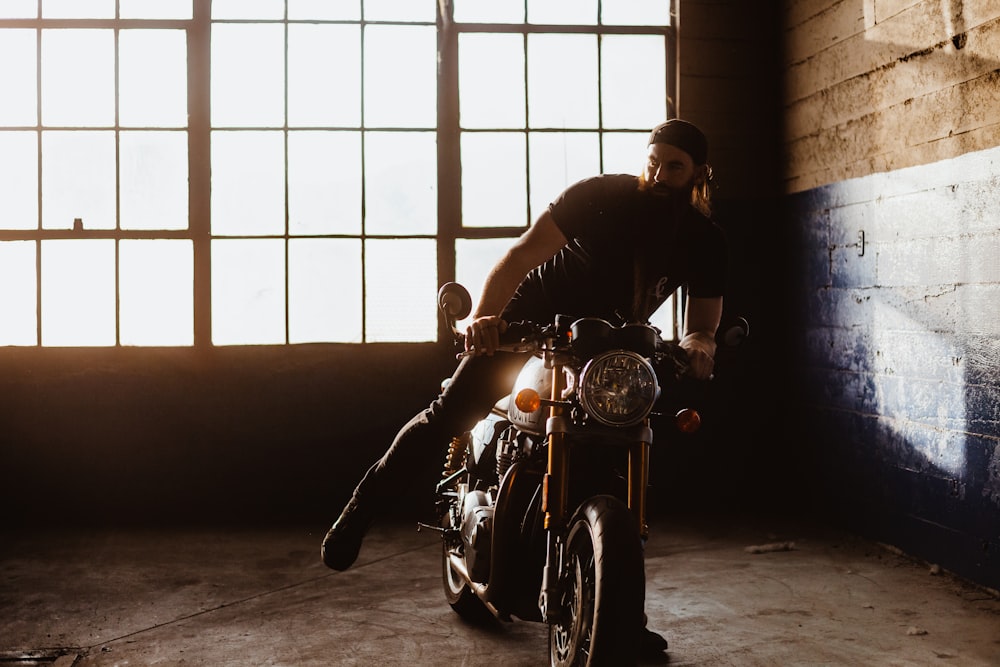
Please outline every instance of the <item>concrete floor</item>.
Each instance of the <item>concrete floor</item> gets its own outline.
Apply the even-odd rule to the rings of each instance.
[[[518,620],[488,628],[466,626],[446,605],[439,581],[439,537],[408,524],[375,526],[354,568],[337,574],[319,562],[319,542],[327,526],[223,530],[77,531],[0,535],[0,665],[46,665],[88,667],[119,665],[282,666],[375,665],[543,665],[547,660],[546,627]],[[755,519],[727,525],[714,520],[669,520],[655,518],[647,551],[647,609],[650,626],[668,637],[671,647],[661,664],[714,666],[847,666],[1000,665],[1000,602],[992,591],[982,590],[880,546],[831,530],[784,521]],[[789,550],[754,552],[750,547],[790,543]]]

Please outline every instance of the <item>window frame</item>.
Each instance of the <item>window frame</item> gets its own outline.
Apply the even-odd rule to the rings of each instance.
[[[211,245],[214,238],[211,232],[211,37],[213,23],[210,0],[193,0],[191,19],[52,19],[39,17],[0,20],[0,28],[31,28],[40,36],[43,30],[63,28],[113,28],[115,32],[115,99],[119,100],[117,35],[124,28],[184,29],[187,37],[187,126],[176,130],[187,132],[188,164],[188,228],[173,230],[121,230],[119,193],[116,197],[114,229],[44,229],[41,222],[41,184],[38,193],[39,220],[36,229],[0,229],[0,241],[31,241],[36,245],[36,286],[42,285],[41,248],[45,240],[112,239],[115,244],[115,348],[127,347],[121,343],[121,316],[119,310],[119,243],[133,239],[186,239],[193,243],[193,339],[191,349],[218,347],[212,341]],[[677,0],[668,0],[671,24],[663,26],[576,25],[465,23],[454,22],[452,0],[435,2],[438,59],[437,96],[437,227],[435,235],[439,284],[456,279],[456,243],[465,239],[517,238],[530,224],[498,227],[470,227],[462,225],[461,158],[460,146],[462,133],[475,130],[462,130],[459,120],[458,39],[462,33],[508,33],[524,35],[547,33],[598,35],[598,50],[603,35],[651,34],[665,39],[666,96],[663,117],[677,116],[678,83]],[[42,135],[49,127],[42,124],[41,73],[37,67],[36,125],[0,128],[36,132],[39,185],[42,177]],[[48,347],[42,343],[42,292],[36,288],[36,331],[34,347]],[[674,297],[675,330],[663,335],[678,338],[683,308],[682,298]],[[288,263],[285,267],[285,342],[275,346],[294,347],[288,340]],[[114,131],[116,157],[122,130],[116,112],[114,128],[82,128]],[[286,139],[286,195],[285,244],[294,237],[288,233],[287,190],[287,143]],[[451,332],[439,320],[437,339],[448,340]],[[599,126],[580,131],[604,133],[620,131]],[[522,132],[545,132],[545,128],[532,129],[526,126]],[[37,39],[38,63],[41,58],[41,39]],[[362,118],[360,132],[368,131]],[[368,238],[363,228],[357,238]],[[290,132],[286,118],[283,133]],[[362,328],[368,316],[363,310]],[[286,19],[284,25],[301,21]],[[363,339],[358,345],[374,344]],[[428,238],[420,235],[402,238]]]

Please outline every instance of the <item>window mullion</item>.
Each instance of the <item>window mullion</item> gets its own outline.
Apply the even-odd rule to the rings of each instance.
[[[449,15],[441,15],[442,11],[451,12],[451,3],[438,3],[438,49],[440,66],[438,72],[438,119],[437,123],[438,151],[438,283],[442,284],[455,279],[455,244],[462,227],[461,214],[461,170],[458,83],[458,31]],[[439,322],[439,338],[449,336],[443,322]]]
[[[211,24],[210,17],[210,2],[195,1],[194,16],[188,32],[188,119],[189,211],[189,229],[193,242],[194,264],[194,344],[195,348],[208,348],[212,341],[211,318],[211,249],[210,234],[211,224],[210,81]]]

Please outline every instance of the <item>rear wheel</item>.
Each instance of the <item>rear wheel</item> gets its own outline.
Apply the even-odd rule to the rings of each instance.
[[[461,575],[451,564],[450,549],[444,542],[442,552],[442,577],[445,596],[449,604],[456,613],[465,620],[479,624],[493,618],[492,614],[470,588]]]
[[[465,620],[479,622],[486,616],[491,616],[490,612],[470,588],[461,574],[452,566],[452,554],[461,557],[463,547],[461,538],[457,537],[461,527],[460,513],[458,509],[456,496],[439,504],[439,525],[445,532],[442,541],[442,580],[445,596],[449,604],[456,613]],[[453,438],[449,445],[443,476],[448,478],[465,467],[472,435],[466,431],[461,437]],[[450,488],[452,492],[457,490],[459,483],[468,483],[469,475],[465,474],[453,481]],[[439,301],[446,293],[446,288],[451,289],[458,284],[449,283],[439,291]],[[446,306],[442,300],[441,307]]]
[[[460,572],[456,570],[452,564],[452,555],[460,556],[462,547],[460,537],[455,542],[446,537],[442,541],[442,580],[445,596],[452,609],[465,620],[472,623],[480,624],[493,619],[493,615],[471,589]],[[441,526],[446,530],[453,529],[457,532],[458,526],[452,526],[451,513],[445,513],[441,520]]]
[[[618,666],[635,664],[643,618],[645,583],[642,550],[637,528],[632,514],[622,502],[612,496],[598,496],[584,501],[571,520],[566,540],[564,565],[560,583],[561,592],[559,621],[550,625],[549,637],[550,661],[553,667],[613,665]]]

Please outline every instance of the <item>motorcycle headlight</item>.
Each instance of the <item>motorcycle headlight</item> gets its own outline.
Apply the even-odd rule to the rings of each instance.
[[[653,367],[646,359],[636,353],[619,350],[600,354],[588,362],[581,373],[578,389],[580,401],[585,411],[600,423],[611,426],[629,426],[639,423],[649,415],[660,391]]]

